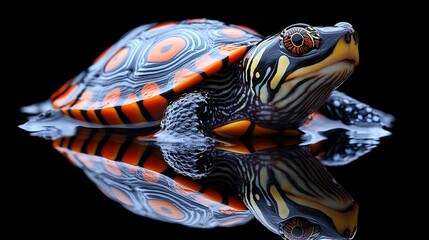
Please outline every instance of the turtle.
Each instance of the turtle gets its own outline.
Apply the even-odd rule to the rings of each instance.
[[[215,158],[216,165],[205,178],[195,179],[181,174],[172,169],[167,162],[167,158],[178,158],[182,155],[197,155],[193,148],[188,148],[188,143],[163,143],[141,140],[141,133],[115,131],[99,128],[79,128],[75,135],[59,138],[52,141],[54,148],[65,156],[73,165],[82,169],[89,179],[108,197],[133,213],[159,221],[183,225],[194,228],[203,228],[232,227],[246,224],[255,219],[270,231],[285,239],[352,239],[357,231],[359,204],[348,191],[335,180],[318,156],[321,147],[301,141],[299,137],[291,138],[283,138],[281,142],[274,138],[228,139],[229,144],[214,146],[206,143],[208,148],[203,158]],[[328,142],[328,149],[332,142]]]
[[[94,63],[75,77],[69,80],[45,101],[21,108],[23,112],[37,115],[19,127],[32,131],[38,131],[44,123],[61,117],[70,119],[83,126],[91,126],[129,128],[160,127],[157,137],[172,140],[183,141],[204,139],[208,136],[245,137],[276,136],[300,134],[297,130],[313,113],[322,109],[328,114],[350,124],[383,124],[383,116],[380,112],[336,90],[350,76],[359,62],[359,37],[349,22],[339,22],[332,26],[314,26],[304,23],[291,24],[277,33],[266,37],[246,26],[226,23],[218,20],[202,18],[144,24],[129,31],[95,59]]]

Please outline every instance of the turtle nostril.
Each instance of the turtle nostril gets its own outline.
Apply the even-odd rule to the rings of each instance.
[[[360,43],[359,42],[359,38],[357,32],[353,31],[352,35],[354,39],[356,44]]]
[[[351,237],[351,233],[349,229],[346,229],[343,234],[344,237],[348,239]]]
[[[352,35],[349,31],[344,37],[347,44],[349,44],[351,41]]]
[[[345,34],[344,37],[347,44],[349,44],[351,41],[353,37],[354,40],[356,45],[357,43],[358,45],[358,41],[359,41],[357,33],[352,29],[350,29],[350,31]]]

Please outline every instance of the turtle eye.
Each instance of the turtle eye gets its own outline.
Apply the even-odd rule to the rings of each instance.
[[[283,225],[283,226],[281,230],[283,235],[284,235],[284,238],[291,240],[296,240],[315,239],[319,236],[320,232],[320,227],[303,218],[299,217],[295,217],[290,219]]]
[[[297,26],[293,27],[287,28],[281,33],[282,42],[285,49],[291,53],[299,56],[307,53],[314,49],[319,48],[320,44],[320,40],[317,34],[313,28],[309,27],[305,28]]]

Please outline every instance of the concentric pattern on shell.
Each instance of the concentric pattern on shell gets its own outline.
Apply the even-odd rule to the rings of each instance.
[[[220,71],[226,66],[237,63],[252,45],[261,40],[261,36],[248,29],[233,25],[228,25],[214,20],[196,19],[186,21],[144,25],[131,31],[98,57],[93,65],[74,78],[69,81],[55,93],[51,97],[54,107],[59,109],[65,114],[82,121],[112,125],[119,124],[138,123],[160,120],[165,109],[171,99],[206,78]]]
[[[209,228],[221,226],[231,226],[245,223],[252,219],[252,215],[238,198],[225,192],[220,192],[199,182],[178,174],[165,162],[159,149],[153,145],[138,141],[133,138],[100,130],[92,130],[82,129],[77,136],[58,139],[53,142],[54,147],[68,158],[72,164],[82,169],[86,174],[106,196],[119,203],[127,209],[136,214],[162,221],[176,223],[199,228]]]

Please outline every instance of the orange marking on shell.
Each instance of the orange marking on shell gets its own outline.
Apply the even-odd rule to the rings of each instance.
[[[237,62],[242,59],[242,57],[247,51],[248,50],[246,46],[230,45],[225,45],[220,47],[219,48],[219,52],[224,55],[227,56],[228,56],[229,61],[228,62],[229,64],[233,64]]]
[[[101,124],[100,120],[98,118],[95,111],[99,111],[100,110],[96,110],[100,104],[100,102],[96,102],[91,106],[90,106],[88,110],[86,112],[90,122],[94,123]]]
[[[107,123],[112,124],[123,124],[123,123],[118,114],[116,110],[112,107],[116,105],[116,104],[120,98],[121,92],[120,88],[116,88],[107,93],[107,94],[104,99],[102,109],[100,110],[101,114],[106,121]]]
[[[207,19],[203,18],[196,18],[192,19],[189,19],[185,22],[193,23],[191,22],[203,22]]]
[[[245,219],[242,217],[236,217],[238,218],[230,219],[226,220],[220,223],[219,226],[227,227],[229,226],[233,226],[242,222]],[[236,213],[235,211],[234,213]]]
[[[159,95],[160,93],[160,89],[158,84],[154,82],[150,82],[143,86],[142,89],[141,94],[142,92],[143,99],[148,99],[156,95]]]
[[[183,38],[179,37],[170,37],[154,45],[147,55],[147,58],[148,62],[164,62],[170,60],[176,56],[180,51],[184,49],[186,45],[186,41]]]
[[[88,90],[85,90],[77,100],[77,102],[73,104],[74,105],[70,107],[71,112],[71,116],[76,119],[81,121],[85,121],[87,120],[83,117],[82,112],[81,110],[85,110],[87,107],[90,102],[91,104],[92,99],[94,95],[92,91]]]
[[[50,99],[53,100],[59,96],[68,88],[69,88],[70,85],[73,79],[74,81],[74,78],[73,78],[69,80],[64,84],[56,91],[50,96]]]
[[[66,139],[65,137],[62,145],[62,147],[67,147],[70,141],[70,137],[67,137]]]
[[[143,101],[143,105],[145,108],[150,114],[154,120],[159,120],[162,118],[164,111],[166,108],[168,103],[167,99],[166,99],[160,95],[160,90],[159,85],[153,82],[151,82],[142,87],[142,91]]]
[[[105,134],[105,132],[103,131],[99,131],[90,139],[92,140],[88,142],[87,149],[87,153],[90,155],[95,155],[96,151],[97,148],[100,141],[103,137]]]
[[[81,166],[77,164],[78,160],[76,159],[80,159],[82,154],[76,153],[74,154],[69,152],[65,152],[63,153],[66,158],[71,165],[75,167]]]
[[[104,161],[104,164],[107,171],[116,176],[121,176],[122,174],[120,167],[113,161],[109,160],[105,160],[107,161]]]
[[[116,160],[117,156],[122,144],[125,140],[125,137],[122,135],[117,135],[114,139],[114,141],[112,140],[106,142],[101,150],[101,156],[102,156],[107,159],[112,160]]]
[[[195,64],[200,71],[204,72],[209,76],[221,70],[223,65],[221,60],[213,58],[213,57],[207,55],[207,56],[204,57],[198,60],[197,60]]]
[[[87,108],[89,103],[92,103],[92,100],[94,96],[94,94],[93,92],[89,90],[85,90],[80,96],[77,101],[72,107],[74,109],[85,109]]]
[[[199,192],[199,190],[203,187],[197,183],[189,179],[185,178],[181,176],[178,176],[174,178],[174,189],[179,193],[182,195],[189,195],[194,194]]]
[[[143,165],[144,168],[147,169],[152,170],[156,172],[162,173],[163,172],[168,168],[168,164],[165,162],[163,157],[160,151],[156,149],[154,149],[150,156],[147,158]]]
[[[118,200],[122,203],[127,205],[132,206],[134,205],[132,201],[123,191],[113,187],[111,187],[111,191],[112,193],[115,197]]]
[[[143,145],[136,142],[133,142],[126,150],[123,155],[122,160],[122,162],[135,166],[137,166],[143,155],[146,150],[146,145]]]
[[[84,156],[80,156],[79,159],[84,166],[89,169],[94,169],[94,164],[89,158]]]
[[[142,175],[143,177],[146,181],[155,183],[158,182],[161,174],[158,173],[154,171],[146,169],[143,169],[142,171]]]
[[[78,134],[79,138],[88,139],[90,136],[92,132],[92,129],[88,128],[83,128],[79,129],[77,136]]]
[[[60,138],[56,138],[58,139],[54,139],[52,142],[52,144],[54,148],[61,147],[61,145],[60,144],[62,139]]]
[[[147,121],[142,114],[136,102],[139,101],[139,100],[136,95],[131,93],[128,97],[125,102],[121,107],[122,112],[126,115],[131,122],[136,123],[145,122]]]
[[[84,144],[85,141],[86,140],[80,137],[76,137],[72,143],[71,147],[69,148],[72,150],[76,152],[81,152],[83,144]]]
[[[246,211],[247,209],[247,208],[242,201],[242,200],[239,199],[235,197],[231,196],[229,199],[228,206],[233,209],[237,211]]]
[[[78,85],[72,85],[62,94],[57,97],[52,103],[54,108],[57,109],[61,108],[65,105],[70,102],[70,99],[72,95],[74,95],[78,87]]]
[[[101,193],[110,198],[114,197],[111,195],[113,194],[110,194],[108,189],[106,189],[106,186],[104,186],[96,185],[96,186],[100,191]]]
[[[123,123],[119,116],[115,108],[109,107],[111,108],[104,108],[100,110],[101,114],[106,122],[109,124],[115,125],[116,124],[123,124]]]
[[[168,100],[162,96],[161,95],[157,95],[143,101],[143,105],[147,110],[150,114],[154,120],[160,120],[163,116],[165,108],[166,109],[168,102]]]
[[[118,68],[124,62],[128,55],[129,51],[129,49],[127,48],[123,48],[121,49],[115,53],[107,63],[104,69],[105,72],[109,72],[114,70]]]
[[[130,173],[136,174],[139,170],[140,168],[138,166],[126,165],[126,167]]]
[[[68,111],[66,111],[68,110],[64,108],[62,109],[61,110],[62,114],[67,115],[69,115]]]
[[[245,31],[242,30],[237,28],[229,27],[227,28],[222,29],[222,33],[226,36],[233,38],[236,38],[241,37],[245,35]]]
[[[185,214],[173,204],[164,200],[158,199],[149,199],[148,201],[148,205],[157,213],[161,215],[170,219],[177,219],[177,220],[185,218]]]
[[[234,122],[218,127],[214,129],[215,132],[221,134],[225,134],[229,136],[237,137],[242,136],[245,134],[249,127],[251,123],[249,120],[243,120],[235,122]]]
[[[110,49],[112,47],[109,47],[105,49],[93,62],[93,64],[94,64],[103,58]]]
[[[254,136],[270,136],[275,135],[279,133],[279,131],[272,129],[259,126],[260,125],[255,125],[255,127],[252,134]]]
[[[70,111],[70,115],[74,118],[80,121],[86,121],[82,114],[82,113],[80,109],[73,109],[73,107]]]
[[[114,89],[113,89],[109,92],[106,95],[104,99],[102,104],[103,104],[102,108],[112,107],[116,105],[116,104],[120,98],[121,94],[121,90],[120,88],[116,88]]]
[[[156,25],[149,29],[150,30],[157,30],[165,28],[172,26],[177,25],[177,22],[163,22],[165,23],[161,23]]]
[[[175,75],[173,81],[173,91],[177,94],[193,86],[202,81],[203,78],[199,73],[193,72],[187,69],[182,69],[175,73]]]
[[[210,205],[214,203],[222,203],[222,197],[219,192],[216,191],[212,189],[207,189],[205,192],[200,195],[199,194],[196,198],[196,200],[204,205]]]

